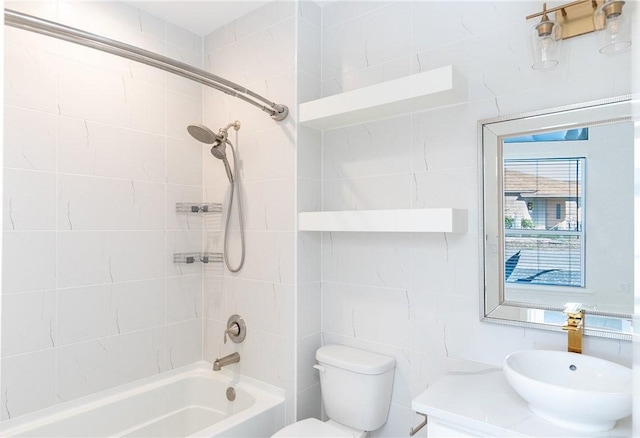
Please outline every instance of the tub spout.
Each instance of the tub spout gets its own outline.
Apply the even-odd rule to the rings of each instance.
[[[232,364],[237,363],[240,361],[240,357],[239,353],[236,352],[231,354],[215,360],[213,364],[213,371],[220,371],[222,367]]]

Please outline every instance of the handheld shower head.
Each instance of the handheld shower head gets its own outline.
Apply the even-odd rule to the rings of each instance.
[[[230,165],[226,155],[226,138],[224,142],[215,141],[211,149],[211,154],[216,158],[222,160],[230,183],[233,183],[233,177]]]

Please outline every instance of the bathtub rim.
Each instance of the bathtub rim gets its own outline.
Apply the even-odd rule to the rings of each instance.
[[[285,390],[255,379],[234,372],[228,369],[224,369],[216,372],[212,371],[212,362],[199,361],[191,364],[94,393],[0,422],[0,436],[14,436],[52,423],[66,417],[81,414],[111,403],[191,377],[201,377],[220,380],[226,385],[241,389],[255,397],[255,403],[246,409],[232,416],[226,418],[197,432],[194,436],[198,436],[210,429],[218,429],[222,427],[231,427],[240,423],[255,414],[285,403]]]

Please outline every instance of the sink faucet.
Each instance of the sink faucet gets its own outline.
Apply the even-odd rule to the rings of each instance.
[[[240,354],[236,352],[231,354],[215,360],[213,364],[213,371],[220,371],[222,367],[236,363],[240,361]]]
[[[563,324],[562,329],[568,332],[568,351],[582,354],[582,339],[585,316],[585,312],[580,303],[567,303],[564,308],[564,312],[567,316],[567,321]]]

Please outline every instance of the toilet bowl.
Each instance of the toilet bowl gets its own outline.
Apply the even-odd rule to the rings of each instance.
[[[315,418],[309,418],[292,424],[282,429],[271,437],[280,437],[297,438],[308,437],[359,438],[365,438],[368,433],[341,425],[331,420],[324,422]]]
[[[313,367],[319,370],[323,404],[329,421],[324,422],[314,418],[310,418],[296,422],[278,431],[273,437],[327,437],[364,438],[368,436],[368,432],[378,429],[386,422],[390,405],[394,371],[396,363],[394,358],[367,351],[339,345],[328,345],[318,349],[315,354],[318,364]]]

